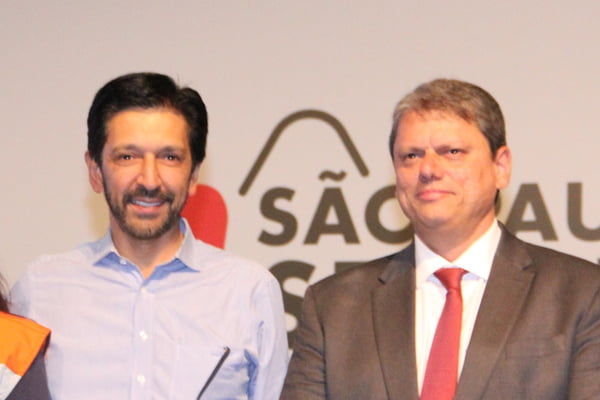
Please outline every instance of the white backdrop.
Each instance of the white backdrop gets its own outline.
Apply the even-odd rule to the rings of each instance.
[[[470,80],[491,92],[503,107],[514,160],[513,184],[503,193],[500,215],[504,221],[517,199],[520,211],[515,215],[518,236],[598,262],[600,255],[600,194],[596,169],[598,148],[597,116],[600,68],[600,3],[596,1],[373,1],[176,1],[24,1],[4,1],[0,15],[1,86],[0,105],[0,178],[2,187],[0,269],[11,284],[30,260],[39,254],[65,250],[101,235],[108,224],[103,198],[89,189],[84,162],[86,112],[97,89],[108,80],[127,72],[146,70],[164,72],[199,91],[207,104],[210,120],[208,153],[200,181],[217,189],[225,200],[230,215],[225,248],[263,263],[267,267],[292,260],[305,277],[285,281],[288,304],[302,294],[306,285],[334,272],[334,263],[360,261],[397,251],[404,243],[383,243],[366,228],[365,208],[375,192],[393,183],[393,171],[386,147],[392,109],[399,98],[418,84],[439,76]],[[344,127],[369,171],[363,177],[330,126],[319,119],[304,119],[289,125],[245,195],[238,191],[276,125],[289,115],[305,109],[318,110],[336,118]],[[340,226],[340,206],[345,205],[359,242],[347,244],[348,236],[318,232],[316,243],[304,243],[322,195],[326,192],[337,196],[324,225]],[[282,245],[268,245],[258,240],[262,230],[279,237],[286,228],[261,213],[260,204],[265,195],[279,186],[286,195],[271,206],[293,215],[298,224]],[[388,231],[404,227],[406,223],[394,201],[384,202],[377,218]],[[323,170],[346,173],[340,181],[318,179]],[[571,221],[583,223],[583,228],[570,228],[568,210],[581,210],[581,217],[571,216]],[[569,182],[582,189],[580,201],[568,196]]]

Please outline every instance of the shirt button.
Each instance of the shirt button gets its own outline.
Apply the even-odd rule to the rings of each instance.
[[[139,332],[139,335],[142,340],[142,341],[146,341],[149,337],[148,333],[145,331],[143,330]]]
[[[145,376],[142,374],[138,374],[136,378],[138,383],[142,385],[145,384],[146,380]]]
[[[124,259],[122,257],[119,261],[120,264],[122,265],[126,265],[127,263],[128,262]]]

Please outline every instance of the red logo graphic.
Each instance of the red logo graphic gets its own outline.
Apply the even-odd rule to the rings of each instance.
[[[224,199],[218,191],[210,186],[202,184],[197,184],[195,195],[190,195],[182,212],[182,216],[187,219],[190,226],[195,237],[205,242],[220,248],[224,248],[227,228],[228,219],[227,208]]]

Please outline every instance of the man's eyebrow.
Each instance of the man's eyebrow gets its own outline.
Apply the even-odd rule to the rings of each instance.
[[[412,146],[402,147],[402,146],[397,150],[402,153],[419,152],[424,151],[424,147],[420,146],[410,145]]]
[[[135,151],[139,150],[143,150],[142,146],[136,144],[130,143],[131,144],[126,144],[118,145],[113,148],[113,151],[131,150],[135,150]],[[153,150],[157,152],[172,151],[185,151],[185,147],[184,146],[180,146],[167,145],[167,146],[155,148],[157,149]]]
[[[139,149],[139,146],[134,144],[121,144],[113,147],[113,151],[126,150],[135,150]]]
[[[168,146],[162,147],[158,150],[161,151],[185,151],[185,147],[181,146],[174,146],[170,145]]]

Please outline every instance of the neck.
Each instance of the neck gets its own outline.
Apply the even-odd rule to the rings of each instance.
[[[153,272],[157,266],[165,263],[173,259],[180,247],[184,237],[179,228],[177,223],[174,228],[157,238],[145,240],[134,238],[117,228],[111,230],[111,234],[114,245],[120,255],[128,259],[138,267],[144,278],[148,278]]]
[[[450,262],[454,262],[476,241],[490,228],[491,223],[495,223],[495,216],[491,221],[479,224],[475,229],[468,230],[460,229],[442,229],[438,228],[429,230],[423,229],[415,232],[424,243],[434,252]]]

